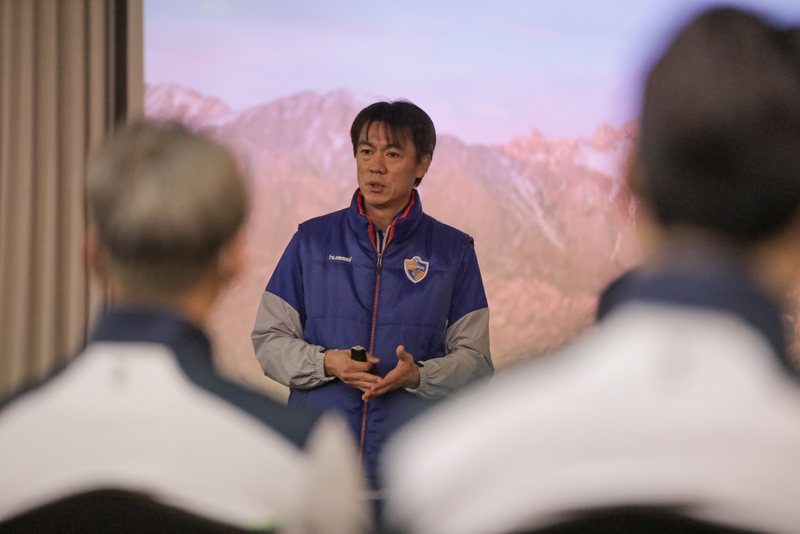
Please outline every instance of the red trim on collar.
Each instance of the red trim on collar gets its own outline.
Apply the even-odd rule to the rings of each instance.
[[[410,201],[406,209],[403,213],[403,214],[395,218],[406,218],[415,202],[416,194],[416,190],[412,188],[412,192]]]
[[[367,219],[369,223],[368,231],[370,240],[373,246],[377,251],[377,244],[375,239],[373,222],[369,216],[365,212],[362,201],[363,197],[362,193],[359,189],[356,201],[359,208],[359,214],[364,215]]]
[[[415,188],[412,192],[410,201],[407,207],[404,212],[393,220],[391,225],[389,229],[389,234],[387,237],[386,247],[391,242],[394,234],[394,230],[395,224],[398,219],[403,219],[407,217],[411,209],[415,202],[416,194]]]
[[[359,208],[359,213],[362,215],[366,215],[365,211],[363,207],[363,201],[362,203],[363,197],[363,195],[359,188],[356,200],[357,204]]]
[[[413,189],[411,193],[411,198],[408,205],[402,214],[394,218],[388,232],[387,240],[385,246],[387,246],[391,241],[394,234],[394,228],[395,222],[399,219],[403,219],[407,217],[416,200],[416,189]],[[373,246],[377,251],[377,244],[375,240],[374,229],[373,223],[370,217],[366,213],[363,204],[363,194],[359,189],[356,200],[359,210],[359,214],[363,215],[369,220],[369,236]]]

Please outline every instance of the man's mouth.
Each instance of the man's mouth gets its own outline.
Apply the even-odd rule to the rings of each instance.
[[[373,192],[377,192],[382,191],[385,187],[386,186],[378,182],[370,181],[366,184],[368,188],[368,189]]]

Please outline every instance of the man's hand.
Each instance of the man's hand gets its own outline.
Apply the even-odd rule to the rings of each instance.
[[[378,363],[380,360],[367,352],[367,362],[359,362],[352,360],[350,350],[330,350],[325,353],[323,363],[326,376],[334,376],[338,378],[348,385],[359,389],[365,392],[381,380],[378,376],[369,373],[373,365]]]
[[[404,348],[401,344],[396,350],[399,361],[396,367],[378,382],[374,384],[366,391],[362,397],[363,401],[368,401],[383,394],[398,388],[415,388],[419,386],[420,378],[420,373],[419,369],[415,363],[413,357],[410,353],[405,352]]]

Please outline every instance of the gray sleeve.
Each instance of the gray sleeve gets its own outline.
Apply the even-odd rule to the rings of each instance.
[[[272,293],[265,291],[260,303],[253,331],[251,336],[256,356],[266,376],[288,387],[302,389],[312,388],[330,381],[334,377],[326,377],[324,373],[324,347],[307,343],[303,338],[303,328],[298,312],[285,301]]]
[[[482,308],[468,314],[446,329],[446,353],[444,357],[431,359],[423,362],[420,368],[420,383],[417,388],[407,390],[424,398],[439,398],[452,394],[473,381],[492,376],[494,371],[489,348],[489,308]]]

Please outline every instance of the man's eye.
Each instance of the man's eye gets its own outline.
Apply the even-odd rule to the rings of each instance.
[[[364,155],[368,155],[371,154],[371,150],[367,149],[363,149],[359,152]]]
[[[399,153],[393,152],[389,152],[387,155],[388,157],[395,158],[400,157]]]

